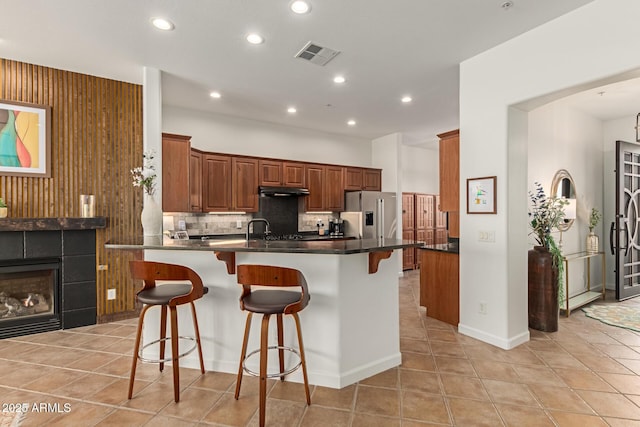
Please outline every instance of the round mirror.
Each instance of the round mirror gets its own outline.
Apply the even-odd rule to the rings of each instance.
[[[558,225],[558,230],[563,232],[568,230],[573,225],[576,215],[576,197],[577,199],[575,184],[571,176],[567,170],[562,169],[557,171],[553,179],[551,189],[551,197],[562,198],[569,200],[569,204],[565,206],[565,215],[564,222]]]

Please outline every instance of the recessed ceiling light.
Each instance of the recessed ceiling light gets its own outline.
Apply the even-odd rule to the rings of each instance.
[[[173,23],[166,19],[157,17],[156,18],[152,18],[151,22],[156,28],[161,30],[168,31],[173,30],[175,27]]]
[[[405,103],[410,103],[412,100],[413,99],[409,96],[403,96],[401,99],[402,102]]]
[[[333,80],[334,82],[340,84],[345,82],[346,80],[344,76],[338,75],[339,76],[335,76]]]
[[[350,126],[354,126],[356,125],[356,121],[352,119],[351,119],[347,121],[347,124]]]
[[[216,91],[212,91],[210,94],[210,96],[213,98],[217,98],[215,99],[221,98],[221,94],[220,93]]]
[[[264,38],[258,34],[254,33],[251,33],[247,35],[246,39],[249,43],[254,44],[261,44],[264,42]]]
[[[287,110],[288,113],[293,114],[297,112],[297,109],[294,107],[289,107]]]
[[[296,1],[291,2],[290,7],[293,12],[297,14],[304,14],[310,12],[311,8],[311,6],[308,2],[300,0],[296,0]]]

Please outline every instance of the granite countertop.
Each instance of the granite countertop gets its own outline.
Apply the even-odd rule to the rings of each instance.
[[[137,237],[114,239],[105,243],[105,248],[110,249],[141,250],[145,249],[154,250],[189,250],[231,252],[260,252],[283,253],[334,254],[347,254],[364,253],[424,246],[423,242],[410,240],[390,239],[363,239],[306,241],[302,240],[286,241],[276,241],[233,239],[185,240],[171,239],[167,237],[157,236],[159,237]]]
[[[9,218],[0,218],[0,231],[44,231],[67,230],[76,230],[99,229],[105,228],[107,224],[107,217],[64,217],[20,218],[11,217]]]
[[[446,243],[442,244],[432,244],[428,245],[426,244],[419,248],[419,249],[435,251],[451,253],[458,254],[459,252],[459,248],[458,243]]]

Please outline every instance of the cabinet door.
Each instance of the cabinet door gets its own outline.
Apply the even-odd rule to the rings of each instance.
[[[459,258],[458,254],[426,250],[419,250],[421,261],[420,286],[420,305],[426,307],[428,316],[448,323],[458,327],[459,320]]]
[[[407,248],[402,250],[403,256],[403,270],[415,269],[415,248]],[[413,235],[414,231],[413,230],[407,231],[403,231],[403,240],[415,240]]]
[[[460,237],[459,220],[459,212],[448,212],[449,221],[448,222],[448,233],[450,237],[458,238]]]
[[[302,188],[306,187],[305,166],[303,163],[288,162],[284,161],[283,164],[283,185],[289,187],[298,187]]]
[[[186,136],[162,133],[162,210],[168,212],[188,212],[190,209],[189,171],[190,161],[190,137]]]
[[[278,186],[282,185],[283,179],[283,164],[281,161],[265,160],[259,160],[259,177],[260,185],[265,186]]]
[[[259,180],[258,173],[258,160],[254,158],[236,157],[232,157],[232,191],[233,209],[246,212],[258,212],[258,184]]]
[[[324,177],[325,171],[323,166],[317,165],[306,165],[306,181],[310,194],[305,197],[305,206],[307,211],[320,211],[324,210]]]
[[[457,130],[438,135],[440,139],[439,148],[440,200],[440,210],[447,212],[452,211],[459,212],[459,131]]]
[[[324,209],[335,212],[339,212],[344,211],[344,168],[332,166],[325,166],[325,180],[324,184],[325,196],[325,204]]]
[[[204,154],[203,159],[203,212],[227,211],[230,210],[232,205],[231,190],[231,157],[222,155]]]
[[[381,191],[381,170],[377,169],[365,169],[363,173],[363,190],[374,191]]]
[[[435,219],[434,216],[434,199],[433,195],[421,194],[416,194],[416,205],[415,209],[416,213],[416,223],[415,228],[417,229],[434,228]]]
[[[190,153],[189,183],[190,203],[190,212],[202,212],[202,197],[203,193],[202,178],[203,177],[202,170],[202,153],[192,149]]]
[[[364,174],[364,170],[361,168],[345,167],[345,190],[349,191],[354,190],[362,190],[364,185],[364,180],[363,182]]]
[[[402,193],[402,221],[403,235],[405,231],[416,229],[415,228],[415,203],[414,205],[415,198],[414,193]],[[414,239],[413,235],[410,239]]]
[[[439,229],[435,229],[435,243],[438,244],[443,244],[448,242],[448,233],[446,228],[437,228]]]
[[[440,199],[439,195],[435,195],[435,219],[436,219],[434,227],[437,228],[446,228],[447,226],[447,212],[442,211],[440,208]]]

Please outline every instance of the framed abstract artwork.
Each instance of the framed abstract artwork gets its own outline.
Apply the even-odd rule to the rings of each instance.
[[[467,214],[496,214],[496,176],[491,177],[471,178],[467,180]]]
[[[51,107],[43,105],[0,100],[0,175],[15,176],[50,177],[51,150],[50,135]]]

